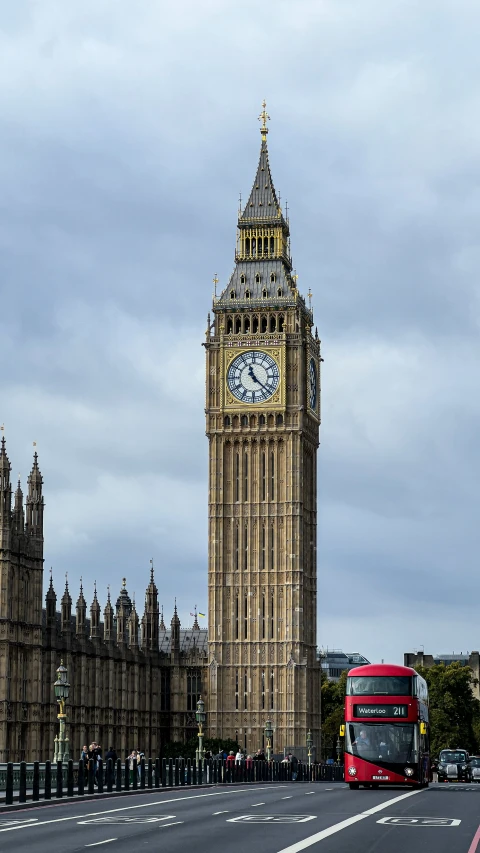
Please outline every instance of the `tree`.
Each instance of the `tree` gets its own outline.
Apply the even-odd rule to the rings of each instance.
[[[429,711],[430,723],[430,754],[436,758],[442,748],[462,748],[472,753],[476,753],[480,745],[480,702],[473,696],[472,687],[477,683],[473,678],[471,669],[467,666],[463,666],[457,661],[449,665],[439,664],[429,667],[417,667],[417,671],[427,681],[430,705]]]
[[[322,752],[324,757],[336,757],[336,745],[339,734],[340,725],[344,722],[344,711],[346,687],[347,671],[343,672],[338,682],[329,681],[325,673],[322,670],[322,685],[321,690],[322,712]]]

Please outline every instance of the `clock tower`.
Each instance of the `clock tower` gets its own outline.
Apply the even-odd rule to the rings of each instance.
[[[257,171],[248,201],[239,213],[234,272],[220,296],[214,295],[213,318],[209,315],[206,334],[206,431],[209,442],[209,643],[208,726],[210,737],[236,738],[250,753],[265,745],[263,738],[265,721],[270,720],[274,727],[273,752],[305,745],[309,729],[316,746],[320,747],[320,670],[316,653],[317,588],[316,577],[317,450],[319,443],[320,405],[320,342],[313,330],[313,313],[298,290],[290,255],[289,221],[282,209],[272,181],[267,146],[267,115],[264,102],[261,117],[261,147]]]

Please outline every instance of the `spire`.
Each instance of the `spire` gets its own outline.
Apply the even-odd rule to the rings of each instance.
[[[21,487],[21,482],[19,476],[14,498],[14,513],[13,511],[14,525],[17,533],[23,532],[25,521],[23,505],[23,493]]]
[[[117,643],[122,646],[127,640],[127,630],[128,620],[132,611],[132,603],[126,588],[126,579],[123,577],[122,584],[122,588],[116,602],[116,614],[117,636]]]
[[[46,604],[46,613],[47,627],[52,627],[55,625],[56,611],[56,603],[57,599],[55,591],[53,585],[52,568],[50,568],[50,581],[48,590],[46,596],[45,600]]]
[[[68,575],[66,572],[65,577],[65,588],[61,603],[61,628],[62,632],[70,632],[72,628],[71,621],[71,614],[72,600],[69,592],[68,583]]]
[[[104,638],[105,642],[112,642],[115,640],[114,627],[114,611],[111,602],[110,590],[110,586],[108,586],[107,599],[107,603],[104,610]]]
[[[194,611],[194,621],[192,629],[192,631],[199,631],[200,629],[197,616],[197,607],[195,604]]]
[[[76,632],[77,636],[81,637],[85,636],[86,628],[86,615],[87,607],[83,592],[83,585],[82,578],[80,578],[80,588],[79,597],[76,604]]]
[[[133,599],[132,610],[129,617],[128,622],[129,647],[132,649],[138,649],[139,620],[135,605],[135,599]]]
[[[158,592],[154,578],[154,571],[153,558],[150,561],[150,582],[146,590],[144,615],[142,619],[142,648],[153,650],[158,649],[159,615]]]
[[[11,516],[11,490],[10,475],[11,467],[9,459],[6,452],[6,443],[3,434],[0,445],[0,524],[6,526],[10,526]],[[1,429],[3,430],[3,425]]]
[[[218,299],[214,299],[214,310],[222,309],[235,310],[239,302],[243,308],[268,306],[267,299],[282,308],[295,306],[298,296],[295,282],[292,276],[292,263],[290,255],[290,236],[288,218],[283,214],[280,202],[280,195],[276,192],[270,168],[267,140],[269,116],[263,101],[263,109],[259,117],[261,124],[261,143],[259,160],[252,188],[246,204],[239,212],[237,242],[235,257],[236,266],[227,286],[222,292]],[[226,334],[234,330],[227,327]]]
[[[181,624],[178,615],[176,601],[176,597],[175,600],[174,613],[171,622],[171,654],[178,655],[180,648],[180,628]]]
[[[94,582],[94,595],[92,603],[90,609],[90,636],[92,639],[96,639],[100,638],[100,618],[101,612],[100,605],[98,601],[97,594],[96,579]]]
[[[42,492],[43,479],[38,464],[38,456],[35,450],[33,464],[31,472],[28,478],[28,493],[26,503],[26,528],[30,535],[35,536],[43,537],[43,520],[44,502]],[[36,441],[33,445],[36,446]]]
[[[164,621],[164,617],[163,604],[161,607],[160,623],[159,627],[161,631],[166,631],[166,626]]]

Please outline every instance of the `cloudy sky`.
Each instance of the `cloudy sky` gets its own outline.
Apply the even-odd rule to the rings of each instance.
[[[151,556],[168,620],[177,594],[181,621],[188,627],[193,606],[206,609],[207,443],[204,434],[204,332],[215,272],[224,286],[232,270],[238,195],[249,193],[261,143],[257,118],[264,96],[271,116],[269,148],[275,186],[289,203],[293,255],[303,293],[311,287],[323,352],[322,429],[319,465],[319,645],[361,652],[372,660],[403,660],[403,652],[423,645],[431,653],[479,649],[479,389],[480,55],[478,49],[480,9],[475,0],[255,0],[138,0],[0,0],[0,325],[2,352],[0,410],[14,476],[27,477],[35,439],[45,482],[47,560],[60,593],[67,570],[75,601],[81,574],[89,601],[96,578],[103,604],[108,582],[116,594],[123,577],[142,605]]]

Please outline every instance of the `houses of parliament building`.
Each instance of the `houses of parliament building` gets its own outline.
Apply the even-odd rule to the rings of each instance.
[[[267,115],[264,104],[261,119],[261,150],[252,190],[245,206],[239,212],[234,270],[228,283],[214,299],[205,334],[206,372],[206,431],[209,449],[208,522],[208,630],[201,630],[196,619],[189,630],[181,627],[176,607],[168,627],[160,611],[153,564],[148,575],[142,615],[128,594],[125,580],[118,579],[119,593],[101,607],[95,588],[88,606],[81,583],[74,606],[68,580],[57,598],[52,576],[44,599],[43,480],[35,452],[25,502],[19,482],[14,493],[5,438],[0,447],[0,761],[52,759],[58,711],[53,686],[61,659],[67,668],[70,691],[67,726],[72,757],[77,758],[83,744],[95,740],[106,747],[112,743],[120,756],[139,746],[148,756],[158,756],[167,741],[184,741],[196,735],[195,710],[200,693],[206,702],[206,737],[235,739],[250,752],[262,746],[265,722],[271,720],[274,730],[274,750],[305,745],[308,730],[320,746],[320,668],[316,655],[317,577],[317,458],[320,418],[320,341],[313,327],[313,311],[299,292],[291,261],[289,222],[280,205],[271,175],[267,145]]]

